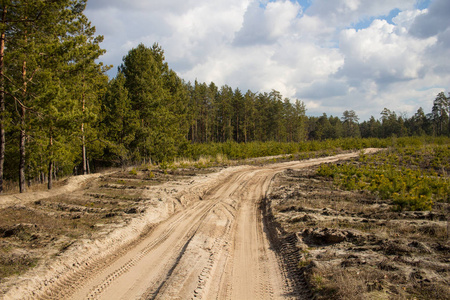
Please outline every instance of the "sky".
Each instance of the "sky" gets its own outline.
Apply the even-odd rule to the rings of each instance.
[[[107,50],[101,61],[114,67],[107,74],[113,77],[128,51],[142,43],[150,48],[156,42],[163,48],[168,65],[185,81],[213,82],[218,86],[227,85],[244,93],[248,90],[255,92],[270,92],[273,88],[292,101],[298,99],[306,103],[307,115],[318,116],[325,114],[341,117],[344,110],[354,110],[361,120],[366,120],[373,116],[378,120],[384,107],[411,118],[421,106],[428,113],[438,92],[443,92],[447,95],[450,88],[450,0],[234,0],[89,0],[85,13],[96,29],[96,33],[104,36],[103,48]]]

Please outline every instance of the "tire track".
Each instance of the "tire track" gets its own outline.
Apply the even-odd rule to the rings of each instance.
[[[102,283],[92,289],[88,297],[90,299],[98,299],[98,296],[118,278],[133,267],[144,257],[151,251],[158,246],[168,238],[174,231],[177,225],[179,225],[181,220],[184,216],[180,216],[175,222],[171,223],[168,229],[164,231],[163,235],[158,237],[158,239],[152,242],[146,247],[136,256],[132,258],[126,263],[116,270],[108,275]],[[187,238],[187,241],[182,245],[181,250],[177,251],[179,254],[175,262],[175,263],[169,271],[166,277],[170,277],[170,276],[177,264],[177,263],[192,239],[201,224],[193,224],[184,238]],[[206,217],[208,211],[212,208],[214,204],[211,204],[205,208],[201,211],[201,215],[199,223]],[[157,289],[155,293],[157,293],[161,288],[165,281],[163,281]]]
[[[302,256],[299,252],[298,248],[296,245],[297,241],[297,237],[295,234],[287,235],[284,233],[280,225],[275,223],[271,210],[268,207],[266,198],[264,198],[260,205],[263,217],[262,221],[264,225],[270,245],[274,248],[281,263],[282,270],[288,280],[286,282],[288,287],[286,290],[286,296],[290,296],[294,299],[315,299],[304,276],[304,272],[303,268],[299,268]]]
[[[142,234],[140,238],[126,247],[108,256],[94,260],[83,266],[77,266],[77,271],[60,278],[40,299],[240,299],[313,299],[298,266],[300,255],[295,245],[295,236],[281,236],[267,208],[265,197],[274,175],[288,168],[301,168],[313,165],[358,156],[357,152],[332,157],[270,165],[263,167],[241,167],[217,177],[220,182],[212,182],[200,201],[192,201],[166,220]],[[190,193],[195,194],[195,186]]]
[[[172,294],[175,285],[179,289],[184,288],[183,284],[178,284],[174,283],[175,273],[179,271],[180,268],[187,271],[183,268],[186,264],[185,260],[193,256],[188,253],[193,249],[197,249],[198,240],[202,240],[204,228],[210,228],[211,216],[217,215],[217,211],[220,207],[220,203],[214,200],[212,205],[208,210],[196,224],[195,230],[178,257],[175,265],[174,264],[164,280],[157,289],[153,288],[149,288],[141,298],[142,299],[165,299],[164,294],[168,289],[172,289]],[[193,292],[193,296],[199,296],[204,288],[205,282],[212,267],[214,262],[214,255],[221,241],[220,237],[216,237],[207,250],[208,254],[208,259],[205,267],[199,272],[195,272],[196,268],[193,268],[191,271],[184,274],[184,278],[198,278],[196,289]],[[228,232],[227,226],[229,222],[224,227],[223,233]],[[184,280],[185,282],[189,280]]]
[[[204,219],[215,205],[213,202],[199,202],[188,210],[182,212],[178,218],[173,222],[169,222],[169,229],[164,231],[162,238],[157,230],[148,240],[156,239],[156,241],[151,243],[146,247],[133,259],[133,263],[127,264],[127,271],[130,272],[132,267],[137,266],[132,274],[121,274],[121,279],[117,276],[113,277],[115,282],[114,291],[106,290],[102,285],[100,290],[95,292],[95,299],[109,299],[108,295],[114,296],[121,293],[119,286],[130,291],[122,294],[136,294],[132,297],[137,297],[148,289],[145,282],[151,283],[152,289],[151,294],[155,294],[154,289],[161,289],[167,279],[172,273],[190,242]],[[152,271],[151,280],[141,280],[141,275],[149,271]],[[139,265],[149,265],[144,271],[136,265],[138,261],[143,261]],[[113,282],[106,279],[102,282],[106,287],[110,287]],[[122,265],[119,270],[124,267]]]

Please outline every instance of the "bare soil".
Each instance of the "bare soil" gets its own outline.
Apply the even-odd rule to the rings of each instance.
[[[317,166],[298,170],[288,170],[275,176],[267,202],[269,214],[272,218],[272,222],[284,236],[292,236],[298,250],[298,266],[302,271],[316,299],[450,299],[450,248],[448,227],[449,203],[437,203],[431,211],[394,211],[390,201],[378,200],[376,196],[363,192],[348,192],[335,187],[332,181],[316,175]]]
[[[389,298],[417,295],[417,284],[434,295],[448,295],[448,269],[449,249],[443,213],[402,213],[396,217],[386,204],[362,194],[355,198],[349,193],[336,190],[327,182],[315,177],[312,167],[318,164],[356,157],[359,153],[345,153],[336,156],[271,164],[258,162],[247,165],[210,169],[183,169],[160,171],[146,169],[121,171],[69,180],[67,184],[49,193],[45,192],[0,196],[0,297],[7,299],[279,299],[345,298],[350,295],[361,298],[366,295]]]

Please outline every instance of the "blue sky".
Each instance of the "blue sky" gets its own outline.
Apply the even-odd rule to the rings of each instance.
[[[109,75],[113,76],[123,57],[132,48],[141,43],[150,46],[156,42],[163,48],[169,66],[187,81],[213,82],[220,86],[225,84],[243,91],[263,92],[275,89],[292,100],[298,99],[305,102],[308,115],[320,115],[324,113],[340,117],[345,110],[354,109],[362,121],[372,116],[379,118],[384,106],[400,114],[412,116],[420,106],[429,113],[433,100],[440,91],[450,91],[450,0],[296,0],[127,0],[88,0],[86,14],[105,40],[102,45],[108,52],[102,57],[103,63],[115,65]]]

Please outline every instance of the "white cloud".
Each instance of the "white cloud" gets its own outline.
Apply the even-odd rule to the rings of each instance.
[[[340,73],[343,76],[353,79],[365,78],[374,80],[380,84],[393,84],[399,81],[415,79],[423,76],[426,71],[421,55],[425,50],[436,42],[436,39],[432,38],[425,40],[418,40],[405,34],[405,31],[397,30],[396,26],[388,23],[384,20],[377,19],[371,24],[369,28],[359,30],[349,29],[342,31],[340,39],[340,49],[345,56],[345,64]]]
[[[347,95],[350,90],[350,88],[344,80],[329,79],[327,80],[319,80],[314,82],[308,87],[302,90],[300,94],[300,98],[317,99],[324,99],[344,96]]]
[[[131,11],[161,12],[174,11],[181,12],[186,10],[202,1],[200,0],[185,0],[181,1],[177,0],[152,1],[144,0],[129,0],[125,1],[121,0],[88,0],[88,9],[92,10],[96,10],[100,11],[109,8],[115,8],[119,10],[124,14],[125,14]]]
[[[305,14],[301,18],[297,20],[294,30],[293,34],[303,40],[307,40],[315,42],[319,42],[326,45],[328,43],[327,39],[334,33],[336,29],[334,26],[330,26],[326,21],[318,16],[310,16]]]
[[[339,115],[346,109],[354,109],[363,121],[372,115],[379,118],[379,113],[385,106],[395,111],[413,113],[420,105],[428,112],[427,101],[432,101],[439,91],[450,89],[450,25],[448,17],[449,0],[433,0],[427,9],[420,10],[415,7],[417,0],[311,0],[311,6],[304,8],[295,0],[169,0],[165,1],[149,0],[89,0],[86,13],[100,34],[106,35],[103,46],[108,52],[102,59],[108,64],[118,65],[130,49],[141,43],[150,46],[157,41],[164,50],[169,65],[185,80],[215,83],[220,86],[225,84],[245,91],[250,88],[253,92],[279,90],[285,97],[299,98],[307,104],[308,113],[318,115],[323,113]],[[398,11],[398,15],[387,21],[383,17]],[[363,23],[366,28],[354,27]],[[368,27],[367,20],[373,20]]]
[[[293,3],[288,1],[279,1],[277,2],[272,2],[268,3],[265,10],[266,20],[268,26],[270,30],[269,32],[269,36],[275,39],[291,33],[291,27],[295,21],[296,17],[301,11],[301,7],[297,3]]]
[[[234,5],[230,0],[228,4],[222,3],[222,5],[207,3],[195,7],[179,15],[170,13],[166,18],[166,22],[171,29],[171,34],[163,37],[159,41],[166,50],[168,56],[175,64],[183,67],[178,71],[183,71],[194,67],[198,64],[204,63],[212,53],[216,53],[222,49],[224,45],[230,44],[234,37],[234,33],[242,26],[242,16],[245,9],[241,1],[235,1]]]
[[[450,20],[448,14],[450,10],[450,2],[447,0],[436,0],[431,3],[429,9],[423,14],[418,16],[413,22],[409,31],[412,35],[421,39],[437,38],[437,41],[434,46],[424,53],[426,57],[427,65],[435,72],[442,76],[448,74],[450,67]]]
[[[287,34],[291,34],[292,32],[291,28],[296,20],[297,15],[301,12],[301,8],[299,4],[286,1],[269,2],[264,8],[259,1],[253,1],[248,7],[244,16],[243,26],[236,34],[235,45],[268,44],[276,42],[278,38],[280,38]]]
[[[370,17],[377,17],[387,15],[392,10],[396,8],[402,10],[412,9],[417,1],[415,0],[379,0],[375,1],[371,0],[334,0],[332,3],[327,0],[315,0],[307,11],[307,14],[319,16],[322,19],[328,20],[326,22],[335,26],[348,26]]]
[[[408,10],[400,12],[397,16],[393,18],[393,22],[400,27],[402,31],[405,30],[409,30],[411,26],[417,17],[423,14],[427,13],[427,9],[423,10],[419,10],[415,9],[417,10]]]
[[[411,33],[416,36],[423,38],[427,38],[438,34],[447,30],[450,26],[450,20],[449,16],[450,8],[450,1],[446,0],[434,0],[430,5],[429,9],[426,13],[421,15],[417,17],[412,25],[411,29]]]

